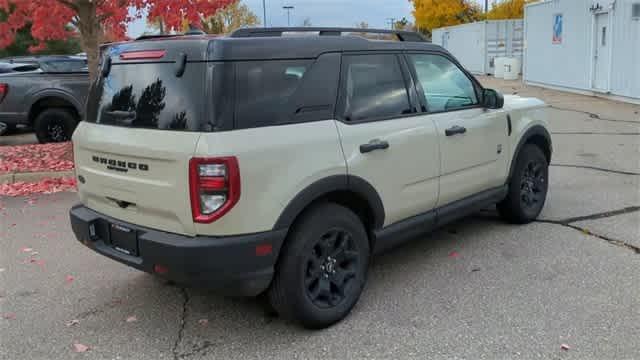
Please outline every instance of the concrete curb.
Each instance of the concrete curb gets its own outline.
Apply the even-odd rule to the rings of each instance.
[[[40,172],[18,173],[12,173],[4,174],[0,175],[0,184],[11,184],[17,182],[37,182],[42,180],[46,178],[53,178],[74,177],[75,175],[74,169],[69,171],[60,171]]]

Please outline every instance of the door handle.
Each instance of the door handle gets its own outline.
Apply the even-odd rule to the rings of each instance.
[[[389,148],[389,144],[387,141],[383,141],[378,139],[374,139],[369,142],[370,143],[360,145],[360,152],[364,154],[364,153],[368,153],[377,150],[384,150],[388,148]]]
[[[452,136],[458,134],[462,134],[466,133],[467,129],[464,127],[457,125],[445,130],[446,137],[447,136]]]

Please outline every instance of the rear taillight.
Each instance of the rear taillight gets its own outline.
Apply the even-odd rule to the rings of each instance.
[[[191,158],[189,165],[189,174],[190,196],[193,218],[194,222],[201,223],[210,223],[218,219],[227,213],[238,201],[240,197],[240,176],[238,162],[236,157],[221,157],[217,158]]]
[[[8,84],[2,83],[0,83],[0,103],[2,103],[2,102],[8,93],[9,89],[9,88]]]

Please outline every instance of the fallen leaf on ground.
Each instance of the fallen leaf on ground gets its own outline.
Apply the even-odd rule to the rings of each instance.
[[[9,146],[4,146],[0,147],[0,173],[23,172],[65,171],[74,169],[73,156],[73,152],[71,142],[64,143],[36,144]]]
[[[567,344],[561,344],[561,349],[564,350],[568,350],[572,348]]]
[[[2,318],[7,320],[11,320],[16,318],[16,315],[13,313],[6,313],[2,315]]]
[[[76,182],[74,178],[70,177],[65,178],[46,178],[38,182],[33,183],[21,182],[17,182],[10,184],[0,184],[0,195],[11,196],[21,196],[33,194],[50,194],[65,191],[76,191]]]
[[[69,283],[73,282],[74,281],[74,277],[70,275],[67,275],[66,278],[66,282]]]
[[[122,299],[120,299],[116,298],[111,301],[111,305],[113,306],[122,304],[123,303]]]
[[[457,258],[461,255],[458,252],[454,251],[452,251],[448,256],[448,257],[453,258]]]
[[[77,319],[73,319],[69,321],[65,324],[68,327],[73,326],[79,324],[80,321]]]
[[[21,252],[29,252],[29,253],[33,251],[33,249],[32,248],[24,247],[21,250]]]
[[[130,316],[126,318],[126,322],[128,323],[135,322],[137,321],[137,317],[135,316]]]
[[[207,324],[209,323],[208,319],[201,319],[197,321],[199,322],[198,323],[203,326],[209,325]]]
[[[78,353],[82,353],[88,351],[90,348],[87,346],[80,343],[74,343],[73,345],[74,351]]]

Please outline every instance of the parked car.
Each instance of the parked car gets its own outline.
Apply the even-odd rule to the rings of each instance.
[[[90,93],[86,120],[79,125],[73,137],[80,204],[70,210],[71,224],[77,239],[94,251],[135,268],[184,284],[214,288],[223,294],[254,296],[265,292],[277,313],[310,328],[324,328],[344,318],[356,304],[365,284],[371,256],[494,203],[505,220],[520,224],[534,221],[545,204],[552,147],[547,125],[547,107],[541,100],[502,95],[484,87],[444,49],[424,41],[418,33],[369,29],[365,31],[395,35],[399,41],[373,41],[347,32],[362,33],[364,29],[303,28],[241,29],[226,37],[195,36],[135,41],[110,47],[103,60],[102,73]],[[310,36],[289,36],[289,33],[316,32]]]
[[[75,56],[26,56],[9,58],[0,60],[0,123],[4,123],[6,128],[10,129],[22,125],[33,127],[40,143],[68,141],[78,123],[83,117],[89,82],[86,58]]]

